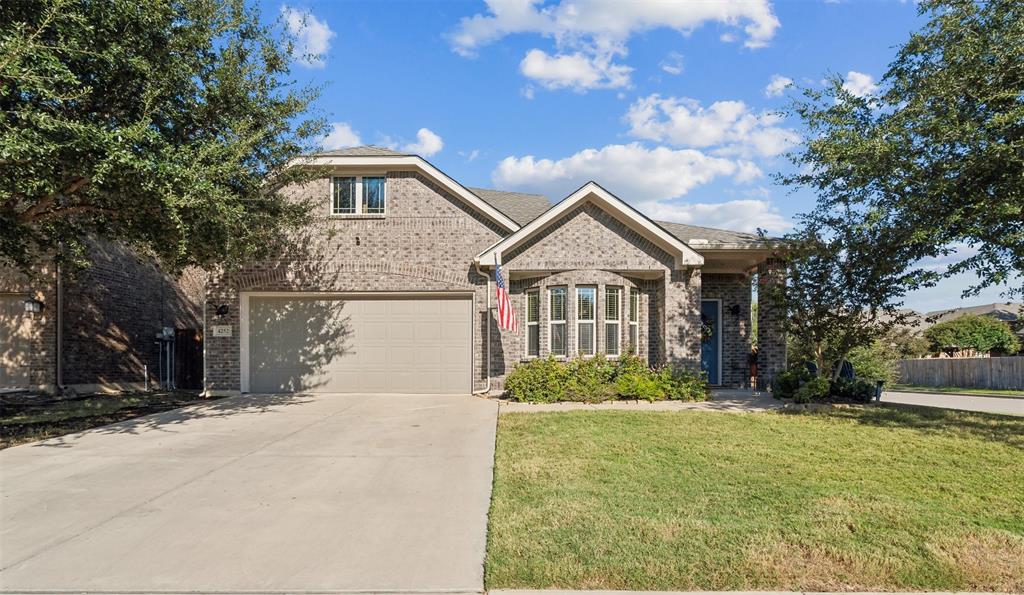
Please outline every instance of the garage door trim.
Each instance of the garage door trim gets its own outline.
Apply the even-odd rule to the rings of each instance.
[[[384,298],[401,299],[421,297],[426,298],[459,298],[468,299],[473,303],[470,308],[470,371],[469,386],[471,391],[474,386],[473,380],[476,344],[476,330],[474,322],[475,304],[475,293],[471,291],[404,291],[400,292],[239,292],[239,333],[240,393],[250,393],[250,359],[249,330],[250,298],[277,297],[346,299],[363,299]],[[210,336],[204,328],[204,336]],[[209,324],[217,325],[216,319]]]

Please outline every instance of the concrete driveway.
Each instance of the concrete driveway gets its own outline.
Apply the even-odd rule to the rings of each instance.
[[[53,591],[94,592],[313,592],[364,591],[481,592],[487,516],[491,486],[497,403],[467,396],[318,395],[314,396],[245,396],[147,417],[61,438],[0,451],[0,590],[8,592]]]
[[[961,395],[951,394],[919,393],[905,392],[883,391],[881,402],[896,403],[970,411],[1016,415],[1024,415],[1024,398]]]

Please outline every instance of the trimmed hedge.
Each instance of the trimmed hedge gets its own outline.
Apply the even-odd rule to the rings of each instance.
[[[566,362],[558,361],[554,357],[540,358],[518,364],[506,378],[505,386],[507,396],[516,402],[549,403],[561,401],[600,402],[615,399],[701,401],[709,396],[705,376],[669,366],[650,368],[639,356],[627,355],[611,361],[600,354],[588,358],[576,358]]]

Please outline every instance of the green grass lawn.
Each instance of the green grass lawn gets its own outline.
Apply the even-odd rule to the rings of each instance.
[[[487,588],[548,588],[672,590],[974,590],[1024,592],[1024,419],[902,407],[833,410],[819,413],[728,414],[713,412],[592,412],[504,414],[500,416],[486,568]]]
[[[1024,398],[1024,391],[1020,390],[1002,389],[984,389],[953,387],[937,387],[901,384],[895,384],[885,389],[887,390],[907,392],[919,392],[928,393],[951,394],[982,395],[986,396],[1015,397]]]
[[[208,401],[194,392],[180,391],[153,391],[89,395],[67,400],[56,400],[46,395],[5,395],[0,398],[0,448],[51,438],[145,415],[177,408],[198,402]]]

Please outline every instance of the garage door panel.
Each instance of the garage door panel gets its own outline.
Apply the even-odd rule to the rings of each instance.
[[[471,299],[409,297],[344,299],[251,296],[250,303],[249,342],[249,390],[256,392],[389,392],[412,393],[462,393],[471,391]]]

